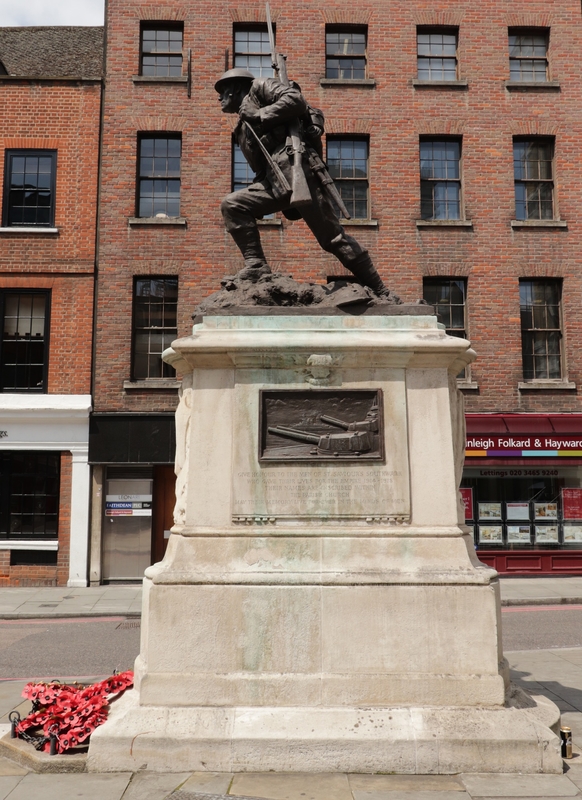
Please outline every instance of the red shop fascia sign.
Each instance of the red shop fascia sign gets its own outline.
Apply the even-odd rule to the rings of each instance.
[[[541,414],[466,414],[467,427],[466,448],[466,458],[571,458],[582,459],[582,414],[565,414],[561,415]]]

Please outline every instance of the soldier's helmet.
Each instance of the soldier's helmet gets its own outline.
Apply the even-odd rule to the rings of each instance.
[[[215,84],[214,88],[219,94],[223,89],[225,84],[236,81],[246,81],[249,85],[255,80],[255,76],[249,71],[243,68],[234,68],[225,72]]]

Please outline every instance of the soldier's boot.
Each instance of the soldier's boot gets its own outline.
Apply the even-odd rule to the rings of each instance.
[[[257,228],[240,228],[230,232],[233,239],[244,257],[245,267],[237,273],[236,277],[245,280],[250,280],[255,281],[263,275],[270,274],[271,270],[266,261],[261,242],[259,232]]]
[[[363,251],[352,260],[344,264],[354,275],[361,284],[370,288],[379,296],[389,299],[395,303],[401,303],[400,298],[398,297],[386,287],[379,275],[367,251]]]

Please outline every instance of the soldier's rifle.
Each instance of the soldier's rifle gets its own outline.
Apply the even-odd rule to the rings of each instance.
[[[289,135],[291,140],[292,154],[292,192],[290,202],[290,207],[295,208],[312,204],[312,199],[303,168],[303,156],[305,148],[301,138],[299,120],[295,119],[289,122]],[[266,3],[266,14],[272,65],[280,82],[287,87],[291,86],[286,69],[286,57],[278,52],[276,48],[274,33],[270,12],[270,4]]]
[[[261,150],[276,179],[277,180],[271,181],[271,186],[274,197],[277,199],[291,195],[292,189],[287,180],[284,174],[272,157],[259,136],[248,122],[244,121],[245,128],[254,138],[257,144]]]
[[[293,151],[291,207],[298,207],[312,202],[311,196],[301,164],[305,148],[301,139],[299,121],[295,120],[290,124],[289,129]],[[345,219],[350,219],[351,217],[324,163],[314,150],[310,149],[307,155],[310,167],[321,183],[324,191],[326,191]],[[271,54],[272,65],[280,81],[286,86],[290,86],[286,65],[286,56],[277,52],[269,4],[266,3],[266,15]]]

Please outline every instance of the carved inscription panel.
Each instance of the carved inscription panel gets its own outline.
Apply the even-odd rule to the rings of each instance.
[[[392,470],[339,466],[307,467],[303,469],[279,467],[238,473],[235,478],[236,493],[233,502],[233,514],[302,517],[332,518],[383,515],[406,515],[408,511],[408,499],[405,495],[406,479],[402,470]]]
[[[235,441],[232,483],[232,516],[237,517],[257,516],[299,518],[332,519],[372,517],[407,517],[410,512],[405,390],[403,380],[386,380],[384,371],[384,381],[362,387],[369,391],[362,395],[372,407],[376,399],[383,405],[379,410],[382,426],[384,451],[380,460],[343,460],[341,455],[318,463],[312,454],[310,461],[265,461],[265,447],[257,447],[257,443],[264,440],[264,413],[259,414],[263,386],[240,384],[235,388],[236,406]],[[279,391],[267,393],[276,398]],[[314,389],[314,400],[319,398]],[[375,449],[376,458],[381,454]]]

